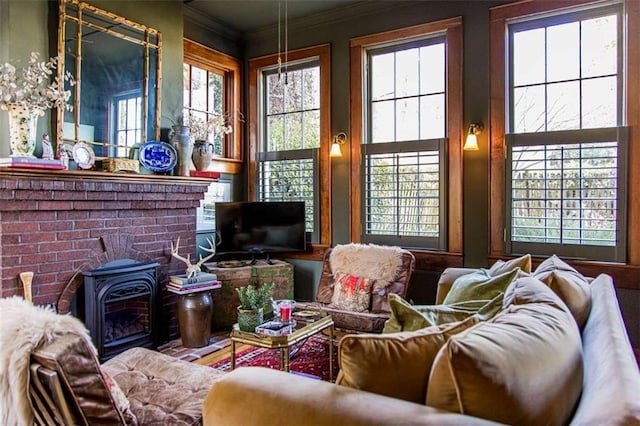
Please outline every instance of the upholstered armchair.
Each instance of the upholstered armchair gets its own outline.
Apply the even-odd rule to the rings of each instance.
[[[397,247],[368,244],[353,244],[338,245],[326,251],[324,257],[322,271],[315,302],[298,304],[296,309],[300,310],[306,307],[320,308],[330,314],[337,328],[360,332],[381,332],[385,322],[390,317],[390,310],[387,298],[388,293],[395,293],[405,298],[408,290],[411,276],[415,268],[415,258],[410,251]],[[371,286],[365,309],[361,311],[340,307],[339,298],[336,289],[341,287],[337,283],[346,276],[364,278]]]

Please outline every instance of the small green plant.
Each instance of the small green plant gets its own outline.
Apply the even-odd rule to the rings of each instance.
[[[240,303],[239,308],[245,310],[257,310],[266,306],[272,296],[272,294],[275,283],[264,283],[259,286],[251,284],[245,287],[239,287],[235,289],[239,296]]]

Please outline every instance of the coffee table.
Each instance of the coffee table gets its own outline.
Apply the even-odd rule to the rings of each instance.
[[[326,312],[320,311],[311,311],[305,310],[304,313],[313,313],[313,315],[301,316],[301,312],[294,312],[295,323],[293,331],[289,334],[280,336],[266,336],[251,332],[246,332],[238,330],[238,324],[234,324],[230,337],[231,343],[231,370],[235,369],[236,344],[241,343],[269,349],[280,349],[280,370],[290,372],[290,361],[291,349],[297,344],[316,334],[328,329],[329,333],[329,373],[330,381],[334,381],[333,372],[333,360],[334,324],[330,316]]]

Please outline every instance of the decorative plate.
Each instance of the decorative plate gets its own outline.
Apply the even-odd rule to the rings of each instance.
[[[72,148],[72,152],[73,158],[79,168],[87,170],[93,168],[95,164],[95,154],[92,148],[87,144],[83,142],[76,142]]]
[[[139,155],[139,161],[144,167],[154,172],[166,172],[171,170],[176,165],[177,159],[177,153],[173,146],[163,141],[148,141],[140,146]]]

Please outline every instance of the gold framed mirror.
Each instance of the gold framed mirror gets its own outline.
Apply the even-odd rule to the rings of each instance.
[[[58,75],[62,76],[68,70],[74,77],[77,85],[70,87],[73,112],[57,111],[57,148],[64,146],[69,152],[75,143],[84,142],[92,146],[96,157],[113,157],[128,158],[134,147],[148,140],[160,140],[160,130],[162,42],[159,31],[78,0],[59,0],[58,55],[61,59],[58,68]]]

